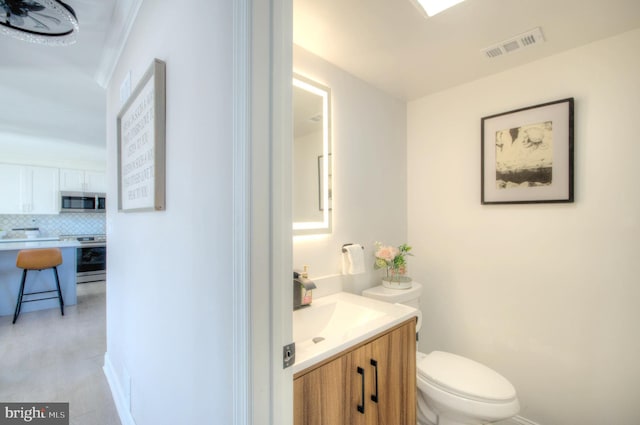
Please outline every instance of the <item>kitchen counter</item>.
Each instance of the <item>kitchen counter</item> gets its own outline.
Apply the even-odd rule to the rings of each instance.
[[[37,238],[19,242],[15,239],[3,239],[0,245],[0,316],[13,315],[18,295],[22,273],[22,269],[16,267],[17,251],[25,249],[52,248],[60,248],[64,263],[57,267],[65,306],[77,304],[76,287],[76,248],[80,246],[80,242],[45,238]],[[55,280],[52,270],[44,270],[40,272],[28,271],[26,286],[26,292],[42,291],[55,288]],[[24,303],[21,308],[21,314],[31,311],[59,307],[57,298],[43,301]],[[42,296],[50,296],[49,293]]]
[[[0,238],[0,244],[3,243],[24,242],[31,242],[52,241],[56,241],[60,239],[59,237],[46,237],[28,238],[25,237],[21,238]]]
[[[62,241],[57,238],[38,238],[34,239],[4,239],[0,240],[0,251],[12,251],[24,249],[49,248],[76,248],[81,245],[78,241],[70,240],[66,240]]]

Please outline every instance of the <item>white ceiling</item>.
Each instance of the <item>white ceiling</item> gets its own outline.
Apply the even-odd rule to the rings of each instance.
[[[640,0],[467,0],[431,18],[425,18],[409,0],[294,0],[294,43],[400,99],[410,100],[492,74],[607,37],[640,27]],[[485,58],[480,50],[540,26],[546,39],[544,43],[493,59]],[[628,52],[637,56],[640,52]]]
[[[135,0],[65,0],[76,12],[80,27],[76,44],[54,47],[39,45],[0,35],[0,132],[38,139],[42,138],[101,147],[105,147],[105,92],[102,85],[113,67],[114,50],[126,29],[126,15],[132,13]]]
[[[399,98],[409,100],[516,66],[640,26],[640,0],[469,0],[427,20],[408,0],[294,0],[294,42],[375,86]],[[76,12],[81,27],[75,45],[61,47],[47,47],[28,43],[0,35],[0,133],[61,140],[99,147],[105,147],[105,96],[103,87],[111,72],[119,45],[126,35],[127,26],[142,0],[66,0]],[[492,60],[484,58],[480,49],[539,26],[548,40],[543,44]]]

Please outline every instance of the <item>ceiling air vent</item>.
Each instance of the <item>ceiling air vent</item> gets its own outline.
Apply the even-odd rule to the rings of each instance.
[[[544,37],[540,28],[538,26],[537,28],[503,41],[495,45],[482,49],[484,56],[488,58],[493,58],[539,44],[545,41]]]

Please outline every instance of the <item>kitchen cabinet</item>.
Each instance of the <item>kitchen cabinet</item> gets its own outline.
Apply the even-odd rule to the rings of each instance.
[[[102,193],[106,192],[106,173],[104,172],[86,170],[70,169],[60,169],[60,191],[87,192],[95,192]]]
[[[19,291],[23,270],[16,267],[16,259],[18,251],[26,249],[33,249],[35,245],[39,248],[60,248],[62,256],[63,263],[57,267],[61,289],[65,306],[75,305],[77,301],[76,286],[76,257],[79,244],[77,241],[61,241],[57,240],[32,242],[10,242],[6,241],[0,242],[0,294],[0,316],[4,321],[9,318],[1,316],[13,315]],[[48,290],[55,286],[53,282],[53,273],[49,270],[45,270],[40,273],[29,272],[26,283],[28,292]],[[59,316],[59,307],[57,297],[37,302],[24,303],[21,308],[22,313],[51,308],[56,309]],[[4,344],[8,339],[3,339]],[[46,337],[44,332],[41,336]]]
[[[416,362],[415,318],[406,322],[330,359],[322,364],[300,372],[294,378],[294,425],[416,425]]]
[[[22,212],[21,172],[23,166],[10,164],[0,164],[0,214],[13,214]]]
[[[58,195],[58,168],[28,166],[12,164],[0,164],[0,214],[59,214]]]

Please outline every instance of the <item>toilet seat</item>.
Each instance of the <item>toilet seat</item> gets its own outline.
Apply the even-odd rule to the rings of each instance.
[[[515,400],[517,396],[514,388],[508,380],[493,370],[481,364],[467,358],[453,354],[439,351],[434,351],[427,355],[418,356],[418,362],[416,366],[418,378],[421,378],[430,384],[446,392],[469,399],[489,403],[503,403]]]

